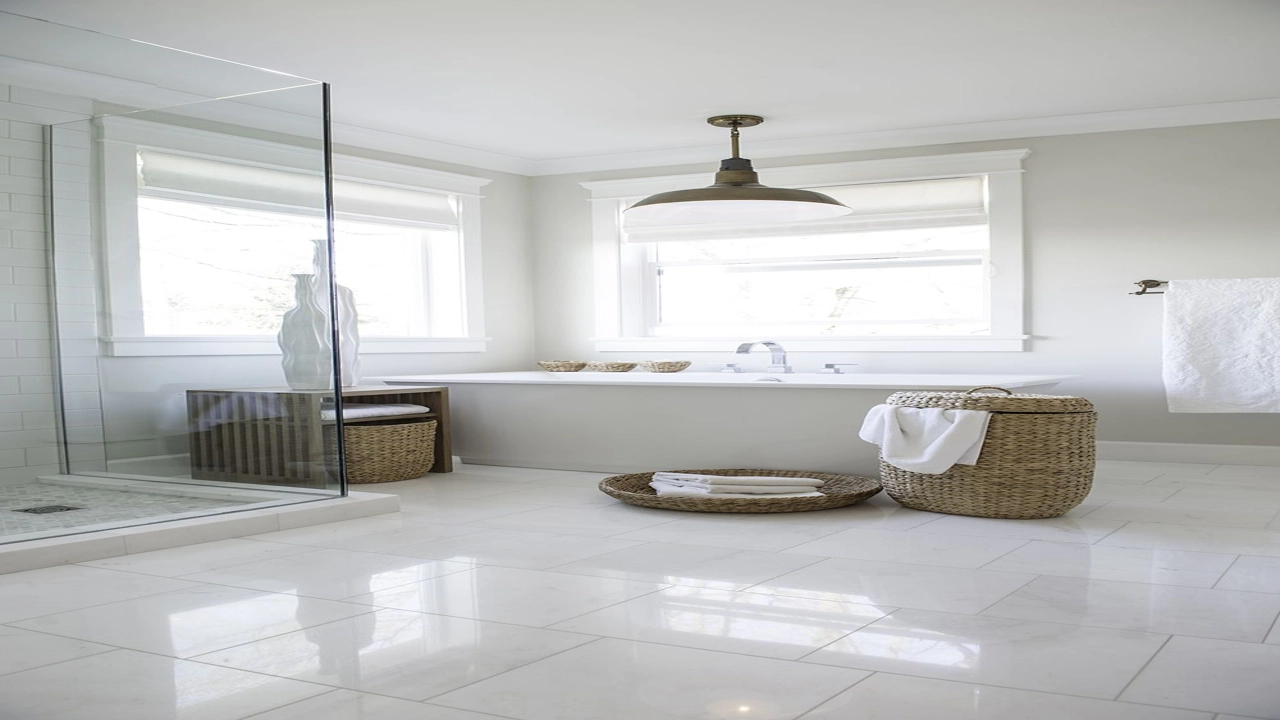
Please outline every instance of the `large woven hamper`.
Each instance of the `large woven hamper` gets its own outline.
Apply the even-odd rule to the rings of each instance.
[[[903,506],[926,511],[992,518],[1047,518],[1060,516],[1081,503],[1090,491],[1095,465],[1095,436],[1096,414],[1090,401],[1077,397],[1011,393],[1007,389],[982,387],[963,392],[915,391],[894,393],[886,402],[891,405],[921,408],[946,408],[991,411],[991,416],[981,453],[975,465],[956,465],[943,474],[924,474],[900,469],[881,460],[881,482],[887,494]]]
[[[391,421],[383,423],[349,423],[344,425],[344,446],[348,483],[361,484],[402,481],[422,477],[430,471],[434,463],[436,420],[418,422]],[[333,426],[326,426],[325,441],[331,464],[336,465],[336,446]]]

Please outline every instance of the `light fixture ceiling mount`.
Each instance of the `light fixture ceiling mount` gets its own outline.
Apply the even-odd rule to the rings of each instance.
[[[626,210],[628,218],[667,224],[704,224],[713,223],[758,224],[815,220],[842,216],[851,212],[845,205],[824,194],[806,190],[769,187],[761,184],[750,160],[739,155],[740,128],[757,126],[765,121],[762,116],[737,114],[716,116],[706,119],[712,126],[730,129],[732,157],[723,160],[715,177],[715,183],[709,187],[660,193],[639,201]]]

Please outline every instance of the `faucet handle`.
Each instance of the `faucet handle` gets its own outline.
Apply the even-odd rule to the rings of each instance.
[[[830,374],[845,374],[841,368],[846,366],[850,367],[857,366],[857,363],[827,363],[820,372]]]
[[[725,373],[740,373],[744,372],[740,365],[737,363],[725,363],[720,371],[720,372]]]

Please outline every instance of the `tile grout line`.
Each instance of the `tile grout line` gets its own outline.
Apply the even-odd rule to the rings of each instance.
[[[1227,575],[1239,562],[1244,555],[1242,554],[1236,554],[1235,558],[1232,561],[1224,570],[1210,587],[1210,589],[1221,589],[1217,587]]]
[[[1147,669],[1154,660],[1167,646],[1175,636],[1171,633],[1161,645],[1133,676],[1115,697],[1114,699],[1118,701],[1123,695],[1127,691],[1143,672]]]
[[[817,709],[844,693],[849,691],[861,683],[869,679],[878,673],[872,670],[868,675],[855,681],[851,684],[817,703],[796,717],[795,720],[801,720]]]

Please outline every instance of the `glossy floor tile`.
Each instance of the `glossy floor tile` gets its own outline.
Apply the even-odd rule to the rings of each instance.
[[[833,698],[815,710],[803,716],[803,720],[1213,720],[1209,713],[1161,708],[1152,706],[931,679],[879,673]]]
[[[1170,641],[1124,693],[1121,699],[1148,704],[1188,708],[1262,718],[1280,718],[1280,654],[1280,646],[1177,637]]]
[[[335,600],[470,569],[471,563],[449,562],[393,555],[325,549],[290,557],[242,564],[216,570],[192,574],[184,578],[201,582]]]
[[[870,670],[1107,699],[1114,699],[1170,637],[1166,635],[913,610],[899,610],[805,657],[804,661]]]
[[[553,567],[556,572],[730,590],[739,590],[820,561],[820,556],[793,555],[726,548],[660,543],[644,543],[585,559]]]
[[[840,527],[829,524],[802,524],[807,518],[794,522],[770,522],[768,517],[733,515],[718,515],[683,519],[618,535],[616,539],[698,545],[760,551],[778,551],[793,547],[839,531]]]
[[[828,599],[890,607],[902,607],[948,612],[977,613],[1035,579],[1036,575],[857,560],[829,559],[748,588],[748,591],[797,597]]]
[[[1213,587],[1236,559],[1236,555],[1068,543],[1033,541],[982,567],[984,569],[1049,575],[1196,587]]]
[[[196,657],[200,662],[302,681],[420,701],[527,664],[593,640],[591,636],[396,610],[383,610]]]
[[[14,627],[0,626],[0,675],[22,671],[117,649],[111,646],[25,630]],[[1,708],[4,701],[0,701]]]
[[[4,575],[0,575],[0,621],[5,623],[117,601],[196,586],[193,582],[80,566],[61,566]]]
[[[0,706],[6,718],[26,720],[235,720],[324,693],[325,686],[126,650],[118,650],[0,677]]]
[[[285,545],[261,542],[247,539],[230,539],[109,558],[83,563],[89,566],[158,576],[173,577],[258,561],[291,556],[313,551],[312,547]]]
[[[570,507],[592,507],[617,505],[618,501],[594,488],[573,487],[556,485],[547,485],[538,487],[519,489],[496,497],[498,501]]]
[[[223,586],[202,585],[195,587],[21,621],[13,625],[30,630],[168,656],[185,658],[373,611],[373,607],[288,594],[270,593]]]
[[[1199,637],[1257,642],[1262,641],[1280,612],[1280,595],[1222,590],[1060,577],[1041,577],[987,609],[984,615]]]
[[[910,532],[949,534],[1064,542],[1092,543],[1108,536],[1122,527],[1126,521],[1066,517],[1038,520],[1016,520],[984,518],[961,516],[947,516],[938,520],[913,528]]]
[[[524,720],[717,720],[731,718],[780,720],[794,718],[868,675],[860,671],[800,664],[777,660],[605,638],[433,699],[433,703]]]
[[[320,695],[254,716],[250,720],[496,720],[494,716],[371,694],[345,690],[333,690]]]
[[[370,552],[379,552],[429,541],[475,533],[477,529],[460,525],[427,523],[402,519],[373,518],[357,519],[255,535],[248,539],[276,543]]]
[[[674,521],[671,513],[653,509],[620,504],[602,507],[545,507],[476,521],[476,525],[491,528],[566,534],[577,534],[593,536],[609,536]]]
[[[1219,589],[1274,593],[1280,593],[1280,558],[1270,557],[1241,556],[1226,572],[1215,587]]]
[[[486,530],[462,536],[407,546],[388,551],[399,555],[527,569],[543,569],[637,545],[639,543],[615,538],[591,538],[574,535],[508,530]]]
[[[1103,462],[1089,499],[1061,519],[1000,521],[907,510],[882,493],[858,505],[811,513],[726,515],[667,512],[618,504],[594,488],[603,474],[462,465],[460,471],[369,488],[403,498],[397,513],[0,576],[0,718],[20,720],[971,720],[1246,720],[1272,717],[1280,644],[1280,472],[1259,467]]]
[[[1248,528],[1263,528],[1274,519],[1280,510],[1266,507],[1225,507],[1202,503],[1169,501],[1154,502],[1114,501],[1089,513],[1086,517],[1090,519],[1131,521],[1188,525],[1203,525]]]
[[[1141,547],[1248,555],[1280,557],[1280,531],[1221,527],[1132,522],[1113,534],[1101,540],[1098,544],[1131,547]]]
[[[689,587],[673,587],[555,624],[551,628],[594,635],[774,658],[796,659],[884,616],[886,609],[861,604]]]
[[[661,590],[665,585],[654,583],[500,567],[484,567],[354,597],[350,601],[382,607],[538,627],[542,627]]]
[[[978,568],[1026,544],[1026,540],[925,533],[909,533],[857,528],[844,530],[788,549],[784,552],[844,558],[896,562],[963,568]]]

